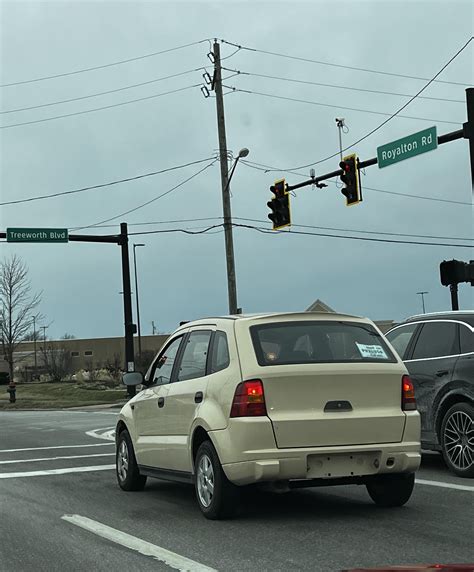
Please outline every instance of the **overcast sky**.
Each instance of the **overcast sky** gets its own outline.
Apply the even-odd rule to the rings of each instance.
[[[104,65],[216,37],[244,46],[323,62],[399,74],[387,75],[289,59],[222,44],[223,66],[243,72],[342,86],[338,89],[239,74],[226,80],[226,86],[335,106],[313,105],[236,91],[224,97],[228,146],[236,155],[242,146],[251,149],[247,160],[285,170],[319,161],[339,150],[336,117],[344,117],[349,130],[342,138],[346,148],[389,117],[366,111],[392,114],[428,82],[399,76],[433,77],[473,34],[473,5],[471,1],[231,2],[76,2],[67,0],[54,2],[1,2],[1,84],[7,84]],[[429,291],[425,298],[427,312],[450,309],[450,292],[439,283],[439,263],[445,259],[474,259],[472,248],[401,244],[293,234],[294,231],[459,245],[473,244],[473,212],[467,140],[457,140],[419,157],[385,168],[369,167],[362,178],[364,202],[349,209],[334,181],[321,190],[304,187],[292,199],[292,232],[264,234],[252,229],[234,228],[238,304],[245,312],[303,310],[318,298],[339,311],[381,319],[401,320],[422,310],[419,291]],[[198,86],[172,94],[71,117],[1,129],[1,202],[72,190],[156,171],[215,156],[218,145],[215,98],[204,98]],[[123,335],[123,317],[120,250],[116,245],[72,243],[64,244],[0,244],[1,258],[19,254],[29,267],[33,289],[44,291],[41,307],[52,338],[68,332],[80,338]],[[142,334],[150,334],[152,319],[160,332],[171,332],[180,321],[228,312],[224,236],[219,228],[215,233],[196,235],[166,233],[131,236],[131,242],[147,244],[137,250]],[[15,113],[5,111],[90,95],[204,67],[213,74],[207,54],[211,46],[207,41],[182,49],[92,71],[0,88],[3,127],[125,102],[202,83],[202,70],[106,95]],[[94,225],[157,197],[205,167],[209,161],[163,174],[77,194],[1,207],[0,227],[44,227],[73,228]],[[421,95],[450,100],[416,99],[400,114],[420,119],[395,118],[354,148],[362,160],[375,157],[377,146],[435,125],[440,134],[460,129],[466,118],[465,87],[473,84],[473,41],[437,79],[452,83],[433,83]],[[191,181],[160,199],[102,227],[76,232],[102,234],[118,233],[120,221],[128,222],[131,232],[184,228],[197,230],[223,222],[219,166],[217,162]],[[232,216],[261,221],[244,223],[271,229],[268,213],[269,186],[282,175],[291,185],[309,177],[309,166],[294,173],[260,171],[242,163],[238,165],[232,183]],[[460,284],[460,308],[473,309],[473,288]],[[317,175],[338,169],[338,156],[315,166]],[[208,221],[138,225],[157,222],[214,217]],[[453,203],[409,197],[401,194],[457,201]],[[357,91],[348,87],[402,94],[394,95]],[[432,240],[413,235],[444,237]]]

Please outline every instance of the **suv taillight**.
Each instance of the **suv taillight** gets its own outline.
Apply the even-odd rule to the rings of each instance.
[[[230,414],[230,417],[259,416],[263,416],[267,415],[263,385],[261,380],[250,380],[239,383],[235,392]]]
[[[413,410],[417,410],[416,404],[415,393],[413,383],[408,375],[404,375],[402,378],[402,410],[406,411]]]

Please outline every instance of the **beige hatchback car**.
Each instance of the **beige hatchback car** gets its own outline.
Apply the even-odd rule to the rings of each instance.
[[[151,365],[145,377],[138,372],[124,374],[124,383],[131,385],[143,384],[144,388],[122,408],[116,429],[116,465],[118,484],[126,491],[143,489],[147,476],[194,483],[199,507],[206,518],[217,519],[232,515],[238,495],[246,485],[263,484],[279,490],[310,486],[364,484],[375,504],[386,506],[401,506],[409,500],[414,486],[414,473],[420,465],[420,419],[416,407],[413,387],[403,363],[375,325],[368,319],[339,314],[287,313],[209,318],[184,324],[172,334]]]

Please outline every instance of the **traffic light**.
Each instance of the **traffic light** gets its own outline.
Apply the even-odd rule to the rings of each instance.
[[[357,163],[357,154],[353,154],[343,158],[339,165],[343,172],[340,176],[341,181],[346,185],[341,191],[346,198],[346,206],[350,206],[362,202],[361,188],[360,187],[359,171]]]
[[[448,261],[443,261],[440,265],[440,275],[442,286],[448,286],[452,284],[458,284],[464,282],[470,282],[471,286],[474,286],[474,261],[466,262],[455,260]]]
[[[273,222],[273,231],[291,225],[290,203],[289,194],[286,188],[285,178],[276,181],[274,185],[270,187],[270,191],[274,194],[274,198],[267,202],[267,206],[273,211],[267,217]]]

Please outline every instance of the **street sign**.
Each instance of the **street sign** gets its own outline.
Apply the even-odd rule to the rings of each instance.
[[[46,228],[7,228],[6,233],[7,242],[19,242],[42,243],[64,243],[68,242],[68,229]]]
[[[435,149],[437,148],[437,131],[436,126],[434,126],[392,142],[388,143],[377,148],[377,156],[379,168],[383,168],[398,162]]]

